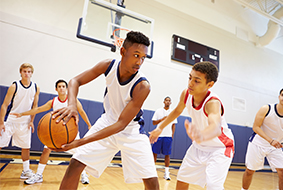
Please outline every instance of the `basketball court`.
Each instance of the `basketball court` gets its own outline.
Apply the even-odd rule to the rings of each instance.
[[[154,55],[154,41],[153,37],[154,25],[154,19],[150,18],[146,16],[132,11],[127,8],[123,0],[118,0],[117,4],[111,3],[107,1],[99,0],[85,0],[81,18],[78,17],[77,38],[92,43],[109,48],[109,51],[118,53],[128,32],[132,30],[141,32],[149,37],[151,44],[148,49],[148,53],[147,58],[152,58]],[[60,184],[70,160],[70,156],[63,156],[63,157],[51,155],[43,174],[43,182],[30,185],[26,185],[20,177],[23,168],[20,153],[12,154],[7,151],[2,150],[0,157],[0,189],[11,190],[42,190],[59,189]],[[116,157],[108,166],[100,178],[96,178],[89,176],[90,184],[85,184],[79,183],[78,189],[83,190],[91,189],[108,190],[123,190],[144,189],[143,183],[133,184],[126,184],[124,181],[123,172],[120,158]],[[279,189],[278,184],[278,175],[268,168],[255,173],[253,179],[250,190],[275,190]],[[159,183],[161,190],[168,190],[175,189],[177,173],[181,163],[181,159],[170,163],[170,181],[164,179],[164,163],[161,159],[156,165]],[[242,179],[245,168],[243,165],[236,166],[231,165],[230,169],[226,180],[224,186],[226,190],[232,190],[241,189]],[[35,173],[40,157],[40,153],[35,153],[30,158],[30,167]],[[206,189],[195,185],[190,185],[190,190],[199,190]],[[215,56],[212,56],[213,59],[218,60],[219,52],[213,49]],[[180,49],[183,48],[182,44],[176,41],[175,46]],[[196,56],[196,62],[203,58]]]

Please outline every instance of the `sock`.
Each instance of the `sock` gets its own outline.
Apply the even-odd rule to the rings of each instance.
[[[25,160],[27,161],[23,161],[23,170],[25,173],[28,169],[29,171],[29,163],[30,165],[29,160]]]
[[[240,190],[249,190],[247,189],[241,188],[243,189]]]
[[[169,173],[169,167],[165,167],[165,173]]]
[[[45,168],[46,164],[43,164],[39,163],[38,166],[37,170],[37,174],[38,174],[42,175]]]
[[[82,175],[86,175],[86,171],[84,169],[81,174]]]

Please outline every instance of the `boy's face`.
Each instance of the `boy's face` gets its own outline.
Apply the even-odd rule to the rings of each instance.
[[[135,43],[131,46],[127,47],[127,49],[126,49],[123,47],[121,48],[120,53],[122,57],[121,63],[122,61],[124,65],[127,72],[131,74],[135,74],[140,68],[144,61],[144,60],[146,57],[148,49],[148,47],[142,44]]]
[[[27,67],[28,68],[23,68],[20,72],[22,79],[30,80],[30,78],[31,78],[33,73],[31,68]]]
[[[165,107],[169,107],[171,103],[171,99],[170,98],[166,98],[164,101],[164,103]]]
[[[205,74],[198,71],[192,70],[189,76],[189,80],[188,85],[189,93],[192,95],[196,95],[200,94],[207,93],[208,89],[212,87],[214,83],[213,81],[207,83],[205,76]]]
[[[60,95],[65,95],[67,91],[67,88],[65,83],[63,82],[61,82],[57,84],[57,86],[56,90],[59,96]]]

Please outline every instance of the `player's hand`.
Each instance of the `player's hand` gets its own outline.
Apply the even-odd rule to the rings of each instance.
[[[192,140],[197,142],[198,143],[202,142],[204,140],[203,136],[200,131],[200,130],[197,129],[195,125],[194,125],[186,119],[184,124],[186,129],[186,131],[188,135]]]
[[[28,126],[29,130],[31,128],[33,134],[34,132],[34,126],[33,122],[30,122]]]
[[[275,140],[274,140],[270,143],[273,147],[278,148],[283,148],[283,146],[279,141]]]
[[[148,133],[150,134],[149,139],[151,144],[155,143],[158,139],[158,138],[162,131],[158,126],[156,129]]]
[[[70,105],[68,105],[68,106],[51,112],[52,116],[53,119],[57,118],[56,121],[56,123],[59,123],[62,119],[63,121],[63,125],[64,125],[72,118],[70,117],[74,117],[74,118],[76,122],[77,127],[78,125],[79,117],[77,109],[77,107]]]
[[[79,143],[79,139],[77,140],[75,140],[72,142],[71,143],[62,145],[61,148],[56,149],[50,148],[52,150],[58,152],[68,151],[69,150],[75,148],[79,146],[78,141]]]
[[[10,115],[13,115],[17,117],[18,118],[22,116],[22,114],[20,113],[10,113]]]
[[[2,129],[4,133],[5,131],[5,125],[4,124],[0,124],[0,136],[2,136]]]

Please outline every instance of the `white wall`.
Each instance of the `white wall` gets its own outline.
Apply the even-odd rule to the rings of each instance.
[[[277,102],[279,90],[283,87],[283,56],[270,50],[256,47],[252,44],[238,38],[230,33],[172,9],[152,0],[127,0],[126,5],[128,9],[155,19],[155,25],[153,38],[155,47],[152,59],[147,59],[142,67],[141,71],[145,73],[151,84],[152,90],[144,105],[145,109],[154,110],[163,105],[163,98],[167,95],[171,96],[173,102],[172,107],[176,106],[180,93],[187,85],[187,81],[191,66],[171,60],[171,37],[175,34],[220,50],[220,75],[217,83],[212,89],[222,98],[226,111],[226,118],[228,123],[251,126],[257,110],[264,104]],[[1,50],[0,85],[9,86],[12,81],[19,79],[18,69],[21,63],[29,61],[35,68],[33,79],[40,87],[42,92],[54,93],[54,82],[60,78],[67,80],[92,66],[99,61],[108,58],[119,58],[117,54],[110,52],[109,48],[87,42],[76,38],[77,23],[82,14],[83,0],[50,0],[46,1],[38,0],[0,0],[0,46]],[[96,80],[80,88],[79,97],[102,102],[105,86],[103,75]],[[246,111],[234,110],[232,106],[233,97],[245,100],[246,104]],[[182,113],[186,116],[186,110]]]

